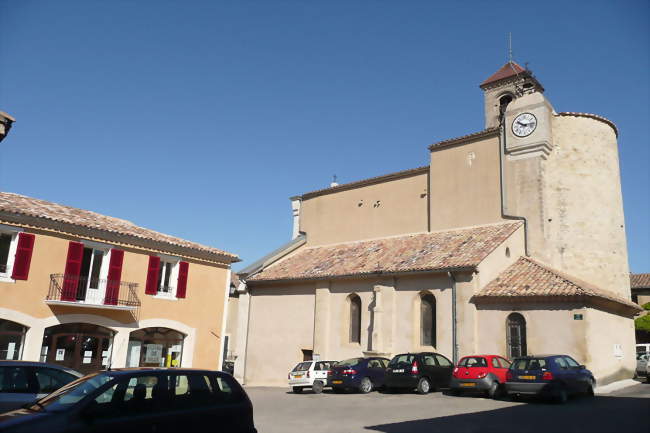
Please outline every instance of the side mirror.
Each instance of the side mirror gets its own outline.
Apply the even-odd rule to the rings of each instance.
[[[579,369],[584,369],[582,370],[586,369],[586,366],[585,365],[579,365]]]

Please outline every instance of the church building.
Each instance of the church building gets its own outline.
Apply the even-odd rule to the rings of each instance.
[[[286,385],[286,372],[303,359],[337,360],[367,355],[391,356],[402,352],[436,351],[456,361],[464,355],[489,352],[511,358],[528,354],[557,353],[570,355],[593,371],[600,385],[632,376],[635,365],[635,342],[633,318],[641,309],[630,300],[630,285],[617,145],[617,128],[611,121],[594,114],[556,111],[544,94],[544,87],[530,71],[510,61],[479,85],[484,92],[485,129],[429,145],[430,159],[425,166],[340,185],[292,197],[294,239],[240,272],[236,341],[235,376],[248,385]]]

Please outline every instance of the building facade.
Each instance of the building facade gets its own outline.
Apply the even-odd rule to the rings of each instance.
[[[427,166],[293,196],[294,239],[240,272],[236,378],[252,385],[283,385],[287,369],[305,358],[337,359],[374,354],[390,356],[400,352],[434,350],[454,359],[474,353],[497,353],[510,358],[528,353],[568,353],[589,366],[601,384],[631,376],[635,365],[633,316],[640,310],[631,300],[615,124],[591,113],[555,112],[534,74],[510,61],[480,85],[484,92],[485,130],[429,145],[430,158]]]
[[[175,366],[221,369],[223,342],[231,263],[240,260],[230,253],[156,232],[120,219],[12,193],[0,193],[0,359],[16,359],[57,363],[85,373],[108,367]]]

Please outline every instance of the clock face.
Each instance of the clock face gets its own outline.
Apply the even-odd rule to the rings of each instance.
[[[517,116],[514,120],[512,126],[512,130],[514,134],[518,137],[524,137],[529,135],[536,129],[537,123],[537,119],[533,114],[529,113],[522,113]]]

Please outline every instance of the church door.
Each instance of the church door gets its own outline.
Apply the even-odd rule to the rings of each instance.
[[[526,356],[527,352],[526,341],[526,325],[524,317],[518,313],[511,313],[507,319],[507,339],[508,355],[511,360],[520,356]]]

